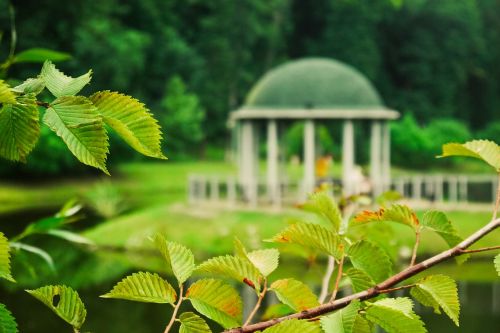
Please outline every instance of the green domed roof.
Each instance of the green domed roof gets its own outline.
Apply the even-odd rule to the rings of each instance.
[[[355,109],[368,108],[383,108],[383,102],[375,89],[365,76],[352,67],[335,60],[324,58],[306,58],[283,64],[265,74],[254,86],[248,95],[244,106],[254,108],[314,108],[318,109],[325,108],[351,108]]]

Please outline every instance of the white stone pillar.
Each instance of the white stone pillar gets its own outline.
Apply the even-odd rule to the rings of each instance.
[[[360,185],[358,184],[353,184],[353,173],[355,161],[354,129],[353,120],[345,120],[343,125],[342,150],[342,177],[343,193],[347,196],[354,194],[354,189]]]
[[[370,172],[370,180],[371,178],[373,196],[376,197],[382,193],[382,189],[381,187],[383,183],[382,169],[381,160],[382,162],[381,149],[382,145],[381,124],[379,121],[373,121],[371,127],[371,137]]]
[[[419,175],[413,177],[412,189],[413,199],[417,201],[420,201],[422,197],[421,189],[422,185],[422,180],[421,176],[417,176]]]
[[[448,181],[449,197],[449,201],[454,203],[458,202],[458,178],[456,177],[449,177]]]
[[[254,131],[252,122],[248,120],[242,121],[240,155],[241,153],[240,178],[240,183],[241,183],[245,200],[252,204],[256,204],[257,194],[256,188],[257,182],[256,176],[257,177],[255,165],[255,152]]]
[[[278,126],[276,120],[268,120],[267,127],[267,194],[269,198],[270,202],[276,205],[280,201],[278,197],[279,193],[278,189],[279,185],[279,171],[278,167],[279,163],[278,132]]]
[[[384,121],[382,128],[382,164],[383,186],[383,191],[390,190],[391,176],[390,148],[391,144],[390,139],[390,130],[389,121]]]
[[[306,120],[304,126],[304,168],[303,191],[307,194],[312,192],[315,186],[315,126],[313,120]]]

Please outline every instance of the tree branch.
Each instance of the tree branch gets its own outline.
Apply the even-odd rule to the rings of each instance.
[[[50,104],[46,102],[40,101],[36,101],[36,104],[39,106],[46,107],[44,108],[49,108],[50,106]]]
[[[339,288],[339,284],[342,277],[343,267],[345,255],[342,255],[342,256],[338,265],[338,271],[335,283],[334,289],[332,293],[331,297],[329,301],[330,303],[335,300]]]
[[[267,290],[267,278],[264,282],[264,286],[262,291],[259,295],[257,302],[254,308],[243,325],[243,327],[247,326],[251,321],[259,309],[263,299],[265,297]]]
[[[168,333],[172,327],[176,319],[177,313],[183,300],[183,286],[181,283],[179,287],[180,288],[179,293],[179,297],[178,302],[175,307],[170,321],[165,329],[164,333]]]
[[[416,238],[413,250],[411,259],[410,266],[412,266],[415,264],[416,260],[417,253],[420,242],[420,231],[419,229],[416,233]]]
[[[322,282],[322,286],[319,298],[318,299],[322,305],[325,301],[328,294],[329,286],[331,277],[334,271],[335,264],[335,260],[333,256],[329,256],[328,259],[327,268],[324,275]]]
[[[496,246],[486,247],[483,248],[467,250],[461,250],[461,254],[479,253],[480,252],[490,251],[500,249],[500,245]]]
[[[322,315],[345,307],[355,300],[366,300],[377,296],[386,290],[388,290],[397,284],[433,266],[456,256],[461,255],[463,251],[500,226],[500,219],[496,219],[491,221],[456,246],[448,250],[442,252],[415,265],[409,267],[397,274],[378,284],[372,288],[358,293],[347,296],[329,303],[294,314],[250,325],[242,328],[236,328],[224,331],[227,333],[249,333],[259,331],[277,324],[285,320],[294,319],[305,319],[314,318]]]
[[[497,189],[496,200],[494,208],[493,215],[492,219],[494,220],[497,218],[497,214],[500,206],[500,171],[498,174],[498,182]]]

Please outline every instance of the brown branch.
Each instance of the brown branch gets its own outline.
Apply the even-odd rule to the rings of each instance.
[[[247,326],[251,321],[259,309],[263,299],[265,297],[267,290],[267,279],[265,279],[264,282],[264,286],[262,292],[259,294],[256,305],[255,306],[252,311],[243,325],[243,327]]]
[[[467,250],[460,250],[461,254],[465,254],[476,253],[490,251],[500,249],[500,245],[496,246],[486,247],[483,248]]]
[[[342,255],[342,256],[338,265],[338,271],[335,283],[334,289],[332,293],[331,297],[329,301],[330,303],[335,300],[336,297],[338,292],[340,281],[342,277],[343,266],[344,262],[345,255]]]
[[[412,285],[406,285],[398,287],[392,288],[387,289],[379,290],[380,293],[388,293],[396,291],[405,289],[410,288],[415,286],[415,284],[410,284]]]
[[[322,282],[322,286],[319,298],[318,299],[322,305],[325,301],[328,294],[328,293],[330,282],[331,277],[334,271],[335,265],[335,260],[333,256],[329,256],[328,259],[327,268],[323,277]]]
[[[183,286],[181,283],[179,287],[180,288],[179,293],[179,298],[177,303],[175,307],[170,321],[165,329],[164,333],[168,333],[172,327],[176,319],[177,313],[183,300]]]
[[[410,266],[414,266],[415,265],[417,253],[420,242],[420,230],[417,230],[416,233],[416,238],[413,250],[411,259]]]
[[[494,220],[497,218],[497,214],[500,206],[500,171],[498,174],[498,182],[497,189],[496,200],[494,208],[493,215],[492,219]]]
[[[225,333],[249,333],[259,331],[277,324],[285,320],[294,319],[305,319],[314,318],[322,315],[345,307],[355,300],[366,300],[377,296],[385,290],[388,290],[399,283],[435,265],[454,257],[461,255],[463,251],[488,234],[500,226],[500,219],[496,219],[491,221],[456,246],[448,250],[442,252],[415,265],[409,267],[397,274],[380,283],[373,288],[347,296],[329,303],[294,314],[250,325],[242,328],[236,328],[225,331]]]
[[[44,108],[49,108],[50,106],[50,104],[46,102],[40,101],[36,101],[36,104],[39,106],[46,107]]]

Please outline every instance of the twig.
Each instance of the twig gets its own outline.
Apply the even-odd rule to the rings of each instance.
[[[329,256],[328,259],[327,268],[325,272],[324,276],[322,280],[322,286],[319,298],[318,299],[321,305],[322,304],[323,304],[328,294],[329,286],[331,277],[334,271],[335,265],[335,260],[333,256]]]
[[[335,283],[334,289],[332,293],[331,297],[329,301],[330,303],[334,301],[337,295],[339,287],[339,285],[342,275],[344,261],[345,255],[342,255],[338,267],[338,271]]]
[[[225,331],[225,333],[249,333],[259,331],[277,324],[285,320],[294,319],[307,319],[317,317],[345,307],[355,300],[366,300],[377,296],[382,293],[381,291],[387,290],[401,282],[425,270],[451,258],[461,255],[463,251],[500,226],[500,219],[495,219],[490,222],[454,247],[440,253],[417,264],[407,268],[372,288],[355,294],[350,295],[326,304],[297,313],[246,326],[241,328],[236,328]]]
[[[497,217],[498,212],[500,205],[500,171],[498,174],[498,181],[496,199],[495,206],[494,208],[493,215],[492,219],[495,220]]]
[[[178,301],[174,309],[171,319],[169,323],[165,329],[164,333],[168,333],[172,327],[176,319],[176,316],[181,304],[183,300],[183,286],[184,285],[180,284],[179,297]]]
[[[381,293],[388,293],[404,289],[410,288],[415,286],[415,284],[409,284],[411,285],[406,285],[398,287],[385,289],[381,290],[378,291]]]
[[[481,252],[490,251],[500,249],[500,245],[496,246],[486,247],[483,248],[467,250],[460,250],[461,254],[477,253]]]
[[[260,307],[261,303],[265,296],[267,291],[267,279],[265,279],[264,282],[264,286],[262,292],[260,293],[255,306],[252,311],[249,315],[247,319],[243,325],[243,327],[247,326],[251,321],[257,312]]]
[[[50,106],[50,104],[46,102],[40,101],[36,101],[36,104],[39,106],[46,107],[44,108],[49,108]]]
[[[416,237],[415,244],[413,250],[411,259],[410,266],[414,266],[415,265],[417,253],[420,241],[420,230],[416,231]]]

